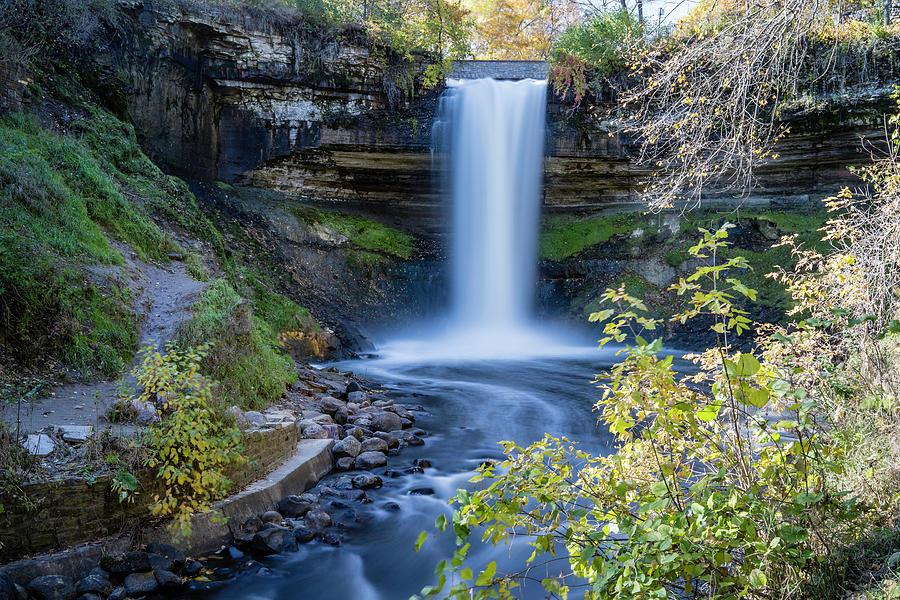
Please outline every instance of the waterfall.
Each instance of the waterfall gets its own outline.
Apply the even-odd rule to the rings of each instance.
[[[451,281],[452,296],[451,320],[455,328],[499,335],[507,335],[527,328],[532,318],[537,259],[537,239],[541,194],[547,82],[537,80],[505,81],[479,79],[458,82],[447,91],[439,109],[437,138],[448,161],[449,173],[445,183],[452,208]]]

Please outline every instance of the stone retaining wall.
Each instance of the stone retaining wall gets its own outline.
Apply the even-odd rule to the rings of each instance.
[[[0,561],[5,562],[30,554],[51,551],[91,540],[118,534],[149,517],[148,506],[161,490],[161,483],[155,471],[147,469],[136,474],[141,487],[133,502],[120,503],[110,486],[111,476],[98,477],[92,481],[82,478],[74,478],[45,482],[28,483],[0,493]],[[295,454],[300,435],[291,423],[281,428],[248,432],[243,439],[243,454],[249,461],[231,469],[228,476],[234,484],[233,490],[238,490],[263,477]]]
[[[548,63],[544,61],[533,61],[519,60],[515,61],[493,60],[472,60],[468,61],[455,61],[451,72],[447,78],[452,79],[476,79],[489,77],[500,80],[538,79],[543,80],[547,78],[549,69]]]

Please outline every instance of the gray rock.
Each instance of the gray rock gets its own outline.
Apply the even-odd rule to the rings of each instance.
[[[99,595],[94,593],[86,593],[79,596],[78,595],[78,600],[102,600],[102,596]]]
[[[101,566],[113,575],[127,575],[132,573],[145,572],[149,572],[151,569],[148,553],[136,551],[126,552],[121,558],[102,557],[101,562]]]
[[[228,408],[225,414],[232,418],[237,426],[242,429],[247,427],[251,424],[249,422],[245,417],[243,412],[238,406],[234,405]]]
[[[398,448],[400,444],[400,438],[392,432],[374,432],[373,434],[374,436],[387,442],[389,449]]]
[[[335,424],[324,424],[321,426],[325,429],[328,438],[336,440],[340,440],[344,437],[343,433],[343,429],[341,425]]]
[[[418,446],[422,446],[426,443],[423,439],[414,435],[406,440],[407,444],[412,447]]]
[[[150,593],[156,590],[159,586],[156,578],[153,572],[147,572],[145,573],[132,573],[125,577],[124,586],[128,596],[137,596]]]
[[[351,380],[347,385],[345,391],[349,398],[350,394],[357,393],[361,393],[361,388],[358,382]]]
[[[339,546],[343,541],[343,536],[339,532],[333,531],[324,531],[326,532],[321,532],[319,536],[322,542],[334,546]]]
[[[311,510],[305,517],[305,522],[307,526],[315,530],[320,530],[331,525],[332,521],[331,516],[326,512],[319,510]]]
[[[355,458],[346,456],[337,460],[335,464],[335,468],[339,471],[347,471],[352,470]]]
[[[344,403],[341,401],[331,396],[324,396],[319,403],[320,408],[323,412],[333,416],[339,409],[344,407]]]
[[[413,426],[414,422],[412,420],[404,418],[401,418],[401,424],[402,428],[407,429]]]
[[[295,495],[289,495],[278,502],[277,507],[279,513],[286,517],[291,518],[301,517],[307,513],[312,507],[312,503],[305,502]]]
[[[76,594],[85,594],[90,593],[107,595],[112,590],[112,586],[109,579],[99,574],[91,573],[78,581],[75,586],[75,590]]]
[[[70,579],[61,575],[43,575],[30,580],[25,588],[31,596],[37,600],[72,600],[75,596],[75,587]]]
[[[170,560],[176,569],[180,568],[185,564],[186,558],[183,552],[175,546],[171,544],[156,542],[154,542],[147,545],[147,552],[157,554]]]
[[[54,451],[54,444],[52,438],[45,434],[29,434],[23,444],[24,447],[29,454],[38,457],[46,457]]]
[[[116,588],[111,592],[107,598],[107,600],[125,600],[128,595],[127,591],[124,586],[121,586]]]
[[[357,427],[353,427],[349,429],[345,428],[345,433],[355,438],[362,443],[364,436],[364,432],[361,428]]]
[[[93,433],[93,426],[89,425],[85,425],[81,426],[77,425],[62,425],[58,427],[63,440],[70,443],[78,444],[86,442],[90,438]]]
[[[243,415],[247,422],[251,425],[255,427],[260,427],[265,424],[266,420],[265,416],[261,413],[257,411],[246,411]]]
[[[262,529],[264,524],[261,518],[257,516],[252,516],[247,519],[241,527],[241,532],[252,534],[257,532]]]
[[[283,522],[284,518],[279,512],[275,511],[267,511],[260,516],[261,520],[265,523],[270,523],[279,524]]]
[[[336,424],[342,425],[346,424],[349,416],[349,412],[346,406],[342,406],[334,413],[333,418]]]
[[[292,530],[279,526],[271,526],[256,533],[250,545],[251,549],[261,554],[275,554],[292,549],[296,549],[296,543]]]
[[[18,596],[18,592],[14,583],[4,574],[0,572],[0,600],[17,600]]]
[[[359,391],[350,392],[347,396],[348,402],[350,402],[358,404],[362,404],[367,398],[365,392]]]
[[[318,497],[314,494],[310,492],[305,492],[307,493],[300,494],[299,497],[300,500],[307,503],[314,504],[318,502]]]
[[[372,415],[371,420],[371,428],[375,431],[391,432],[402,428],[402,422],[400,417],[394,413],[388,412],[380,412]]]
[[[348,436],[333,446],[332,451],[333,455],[337,459],[344,457],[348,457],[355,458],[361,452],[361,444],[355,437]]]
[[[161,588],[170,590],[180,588],[183,584],[182,578],[168,570],[155,570],[154,575],[158,584]]]
[[[435,489],[428,487],[423,487],[421,488],[415,488],[408,491],[408,495],[424,496],[425,495],[435,495]]]
[[[185,563],[183,573],[188,576],[192,576],[198,574],[202,569],[202,564],[198,561],[192,559],[188,559]]]
[[[299,525],[293,529],[294,533],[295,540],[299,543],[306,543],[313,540],[316,534],[315,530],[312,529],[303,525]]]
[[[173,567],[173,562],[167,558],[161,555],[153,553],[149,553],[148,555],[152,570],[154,571],[161,570],[171,570]]]
[[[383,453],[371,451],[369,452],[363,452],[357,456],[354,464],[357,469],[363,470],[367,470],[386,465],[386,458]]]
[[[302,435],[304,439],[325,439],[329,437],[327,432],[323,426],[316,423],[312,423],[304,428],[302,431]]]
[[[386,454],[389,449],[388,441],[375,437],[366,439],[361,443],[361,452],[380,452]]]
[[[365,490],[376,487],[381,487],[382,483],[382,479],[376,475],[368,473],[363,473],[352,477],[352,483],[354,488]]]

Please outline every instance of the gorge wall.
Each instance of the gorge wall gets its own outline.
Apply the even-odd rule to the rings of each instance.
[[[301,253],[291,235],[272,233],[285,227],[284,223],[271,224],[273,211],[261,210],[258,238],[273,238],[299,288],[314,280],[317,298],[300,298],[310,304],[328,305],[329,281],[343,280],[351,270],[360,281],[347,296],[345,313],[353,313],[357,295],[365,291],[366,321],[389,303],[386,320],[406,306],[441,294],[444,284],[438,265],[443,254],[446,219],[438,189],[442,160],[432,154],[432,128],[440,92],[424,85],[425,57],[405,58],[391,54],[358,29],[327,30],[305,24],[294,17],[260,11],[216,8],[187,1],[157,5],[149,0],[119,0],[126,32],[110,50],[105,67],[127,84],[122,109],[135,127],[143,147],[163,168],[187,178],[263,188],[308,205],[373,219],[413,235],[420,241],[410,261],[355,262],[348,272],[345,248],[324,235]],[[838,89],[787,116],[793,132],[778,145],[778,158],[760,169],[753,197],[740,201],[765,206],[805,206],[855,180],[847,167],[870,159],[862,144],[883,136],[882,115],[890,106],[888,85]],[[629,139],[609,131],[550,91],[543,193],[544,215],[586,218],[622,211],[639,211],[642,170],[633,164],[634,148]],[[597,287],[591,264],[565,259],[562,264],[544,263],[540,290],[567,290],[562,300],[557,292],[541,294],[546,310],[580,314],[589,292]],[[900,61],[892,56],[868,67],[874,80],[889,82],[900,77]],[[711,189],[706,197],[730,209],[738,204],[728,192]],[[658,261],[643,270],[653,273],[672,270]],[[324,265],[333,271],[323,276],[314,265]],[[470,72],[483,66],[461,65]]]

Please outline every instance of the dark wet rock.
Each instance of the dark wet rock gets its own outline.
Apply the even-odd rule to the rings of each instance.
[[[272,526],[257,532],[254,536],[250,545],[251,549],[261,554],[276,554],[291,549],[295,549],[296,543],[293,533],[290,529],[276,525]]]
[[[430,487],[422,487],[420,488],[415,488],[408,491],[408,495],[420,496],[431,495],[435,495],[435,490]]]
[[[405,475],[405,473],[394,470],[388,470],[384,471],[383,476],[390,478],[397,478],[401,477]]]
[[[398,448],[400,444],[400,438],[397,436],[389,432],[374,432],[374,437],[384,440],[388,444],[388,448],[391,449]]]
[[[127,576],[124,581],[124,586],[128,596],[134,597],[150,593],[157,589],[159,585],[153,572],[145,572],[143,573],[132,573]]]
[[[349,397],[349,394],[360,392],[361,388],[358,382],[351,380],[347,385],[345,392]]]
[[[272,523],[279,524],[283,522],[284,518],[278,511],[271,510],[262,514],[260,518],[265,523]]]
[[[371,427],[374,431],[391,432],[402,428],[402,422],[399,416],[390,412],[380,412],[372,415],[371,420]]]
[[[78,600],[102,600],[102,596],[99,595],[94,593],[86,593],[79,596],[78,595]]]
[[[241,527],[241,532],[251,534],[258,532],[262,528],[264,524],[261,518],[257,516],[252,516],[247,519]]]
[[[406,440],[407,444],[411,447],[422,446],[426,443],[423,439],[414,435]]]
[[[325,413],[333,416],[339,409],[344,407],[344,403],[336,398],[329,396],[324,396],[319,402],[320,409]]]
[[[339,490],[349,490],[354,488],[353,478],[349,476],[343,476],[338,479],[332,483],[333,488]]]
[[[306,514],[312,507],[312,503],[303,501],[297,495],[289,495],[278,502],[277,506],[278,512],[282,514],[284,517],[293,518],[300,517]]]
[[[173,567],[173,562],[167,558],[161,555],[153,553],[149,553],[148,556],[150,563],[152,571],[161,570],[171,570]]]
[[[305,492],[307,493],[300,494],[299,497],[300,500],[307,503],[314,504],[318,502],[318,498],[315,494],[310,492]]]
[[[430,468],[432,467],[432,463],[427,459],[422,458],[424,459],[418,459],[414,460],[413,464],[423,468],[423,469]]]
[[[192,559],[186,561],[184,568],[182,572],[187,576],[192,576],[198,574],[202,569],[202,564]]]
[[[213,575],[218,578],[223,579],[232,577],[234,574],[234,570],[230,568],[226,567],[218,567],[213,570]]]
[[[231,560],[238,560],[244,557],[244,553],[236,547],[231,545],[225,549],[224,556]]]
[[[414,465],[404,470],[404,473],[412,475],[413,474],[419,474],[424,473],[424,469],[420,466],[416,465]]]
[[[395,448],[390,450],[389,450],[387,454],[389,456],[397,456],[401,453],[399,448]]]
[[[385,510],[394,511],[399,511],[401,507],[398,503],[394,502],[390,501],[392,502],[387,502],[382,505],[382,506]]]
[[[386,458],[384,454],[380,452],[363,452],[357,456],[354,464],[357,469],[364,470],[368,470],[386,465]]]
[[[411,420],[406,418],[401,418],[401,425],[403,429],[407,429],[411,427],[415,423]]]
[[[340,533],[333,531],[327,531],[320,533],[321,542],[334,546],[339,546],[343,541],[343,537]]]
[[[121,586],[116,588],[111,592],[107,598],[107,600],[125,600],[128,595],[127,591],[124,586]]]
[[[73,600],[76,596],[75,586],[70,578],[58,575],[46,575],[32,579],[26,587],[27,592],[36,600]]]
[[[113,587],[108,578],[98,573],[91,573],[78,581],[75,586],[75,590],[76,594],[83,594],[92,593],[105,595],[112,591]],[[0,598],[4,597],[0,594]]]
[[[170,544],[154,542],[147,545],[147,552],[157,554],[170,560],[175,568],[179,568],[184,565],[186,559],[184,553],[175,546]]]
[[[315,530],[320,530],[331,525],[332,521],[331,516],[326,512],[319,510],[311,510],[305,517],[305,521],[308,526]]]
[[[353,437],[348,436],[343,439],[334,445],[332,449],[333,454],[336,459],[344,457],[350,457],[354,458],[359,455],[361,448],[360,442]]]
[[[426,431],[420,428],[415,428],[417,429],[413,429],[409,432],[415,435],[421,437],[427,437],[427,434],[428,435]]]
[[[339,471],[348,471],[352,469],[354,464],[354,458],[350,457],[342,457],[335,462],[335,468]]]
[[[131,551],[118,558],[108,557],[102,557],[100,566],[106,570],[112,575],[127,575],[132,573],[147,572],[151,570],[148,552]]]
[[[374,451],[376,452],[387,453],[389,449],[388,442],[382,439],[375,437],[362,440],[361,449],[362,452],[369,452]]]
[[[347,493],[347,498],[354,501],[364,503],[368,503],[372,501],[367,497],[366,492],[361,489],[352,490]]]
[[[293,532],[295,538],[298,543],[306,543],[314,539],[316,534],[315,530],[309,527],[303,526],[302,525],[294,528]]]
[[[353,487],[359,489],[363,490],[382,486],[382,479],[376,475],[369,473],[364,473],[354,476],[352,480]]]
[[[304,439],[325,439],[329,437],[328,433],[322,425],[316,423],[312,423],[303,428],[302,435]]]
[[[155,570],[154,575],[159,586],[164,589],[168,590],[180,588],[183,584],[182,578],[168,570]]]

